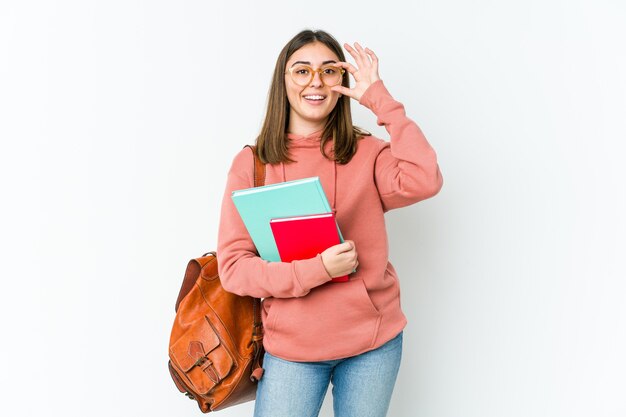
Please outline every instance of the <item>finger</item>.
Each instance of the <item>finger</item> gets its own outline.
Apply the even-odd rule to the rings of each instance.
[[[354,72],[358,71],[358,68],[348,62],[340,61],[333,64],[333,65],[347,69],[350,72]]]
[[[356,60],[359,56],[358,51],[357,51],[353,48],[348,43],[344,43],[344,47],[352,57]]]
[[[353,97],[353,92],[351,89],[341,86],[333,86],[332,88],[331,86],[331,91],[337,92],[341,94],[345,95],[349,97]]]
[[[358,42],[355,42],[355,46],[361,58],[361,60],[364,66],[369,67],[371,63],[368,55],[363,48]]]
[[[339,245],[338,248],[338,253],[342,253],[351,251],[354,247],[352,241],[345,241],[345,242]]]
[[[344,46],[348,52],[352,55],[355,60],[357,65],[359,68],[363,66],[363,61],[362,56],[359,51],[353,48],[348,44],[346,43]],[[356,47],[356,42],[355,45]]]
[[[349,73],[353,76],[356,81],[359,81],[358,76],[359,69],[353,65],[348,62],[342,62],[340,61],[335,64],[336,66],[347,69]]]
[[[365,50],[372,60],[372,65],[377,71],[378,67],[378,58],[374,52],[371,49],[367,48]]]

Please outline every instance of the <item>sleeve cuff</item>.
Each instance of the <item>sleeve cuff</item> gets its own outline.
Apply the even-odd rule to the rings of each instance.
[[[377,102],[376,98],[380,96],[381,94],[390,95],[384,84],[382,80],[377,80],[369,86],[361,97],[359,103],[375,111],[377,106]]]
[[[294,271],[297,279],[305,295],[312,289],[327,282],[331,281],[332,277],[327,272],[322,260],[321,254],[318,254],[316,257],[304,260],[291,262],[294,266]]]

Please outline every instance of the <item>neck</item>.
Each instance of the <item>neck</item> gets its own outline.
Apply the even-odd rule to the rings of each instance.
[[[292,133],[297,135],[306,136],[310,135],[312,133],[317,132],[324,129],[326,120],[321,121],[311,122],[303,120],[293,120],[293,118],[290,118],[289,127],[288,125],[287,133]]]

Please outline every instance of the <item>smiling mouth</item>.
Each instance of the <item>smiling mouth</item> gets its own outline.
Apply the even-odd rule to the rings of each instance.
[[[327,96],[323,95],[304,95],[303,98],[308,101],[311,102],[321,102],[326,99]]]

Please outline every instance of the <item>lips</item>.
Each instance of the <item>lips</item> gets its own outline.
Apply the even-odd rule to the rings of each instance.
[[[309,101],[313,101],[318,102],[322,101],[327,97],[324,95],[305,95],[302,97]]]
[[[322,105],[325,101],[327,97],[328,96],[316,94],[310,94],[308,95],[303,95],[303,97],[306,103],[312,106],[318,106]]]

